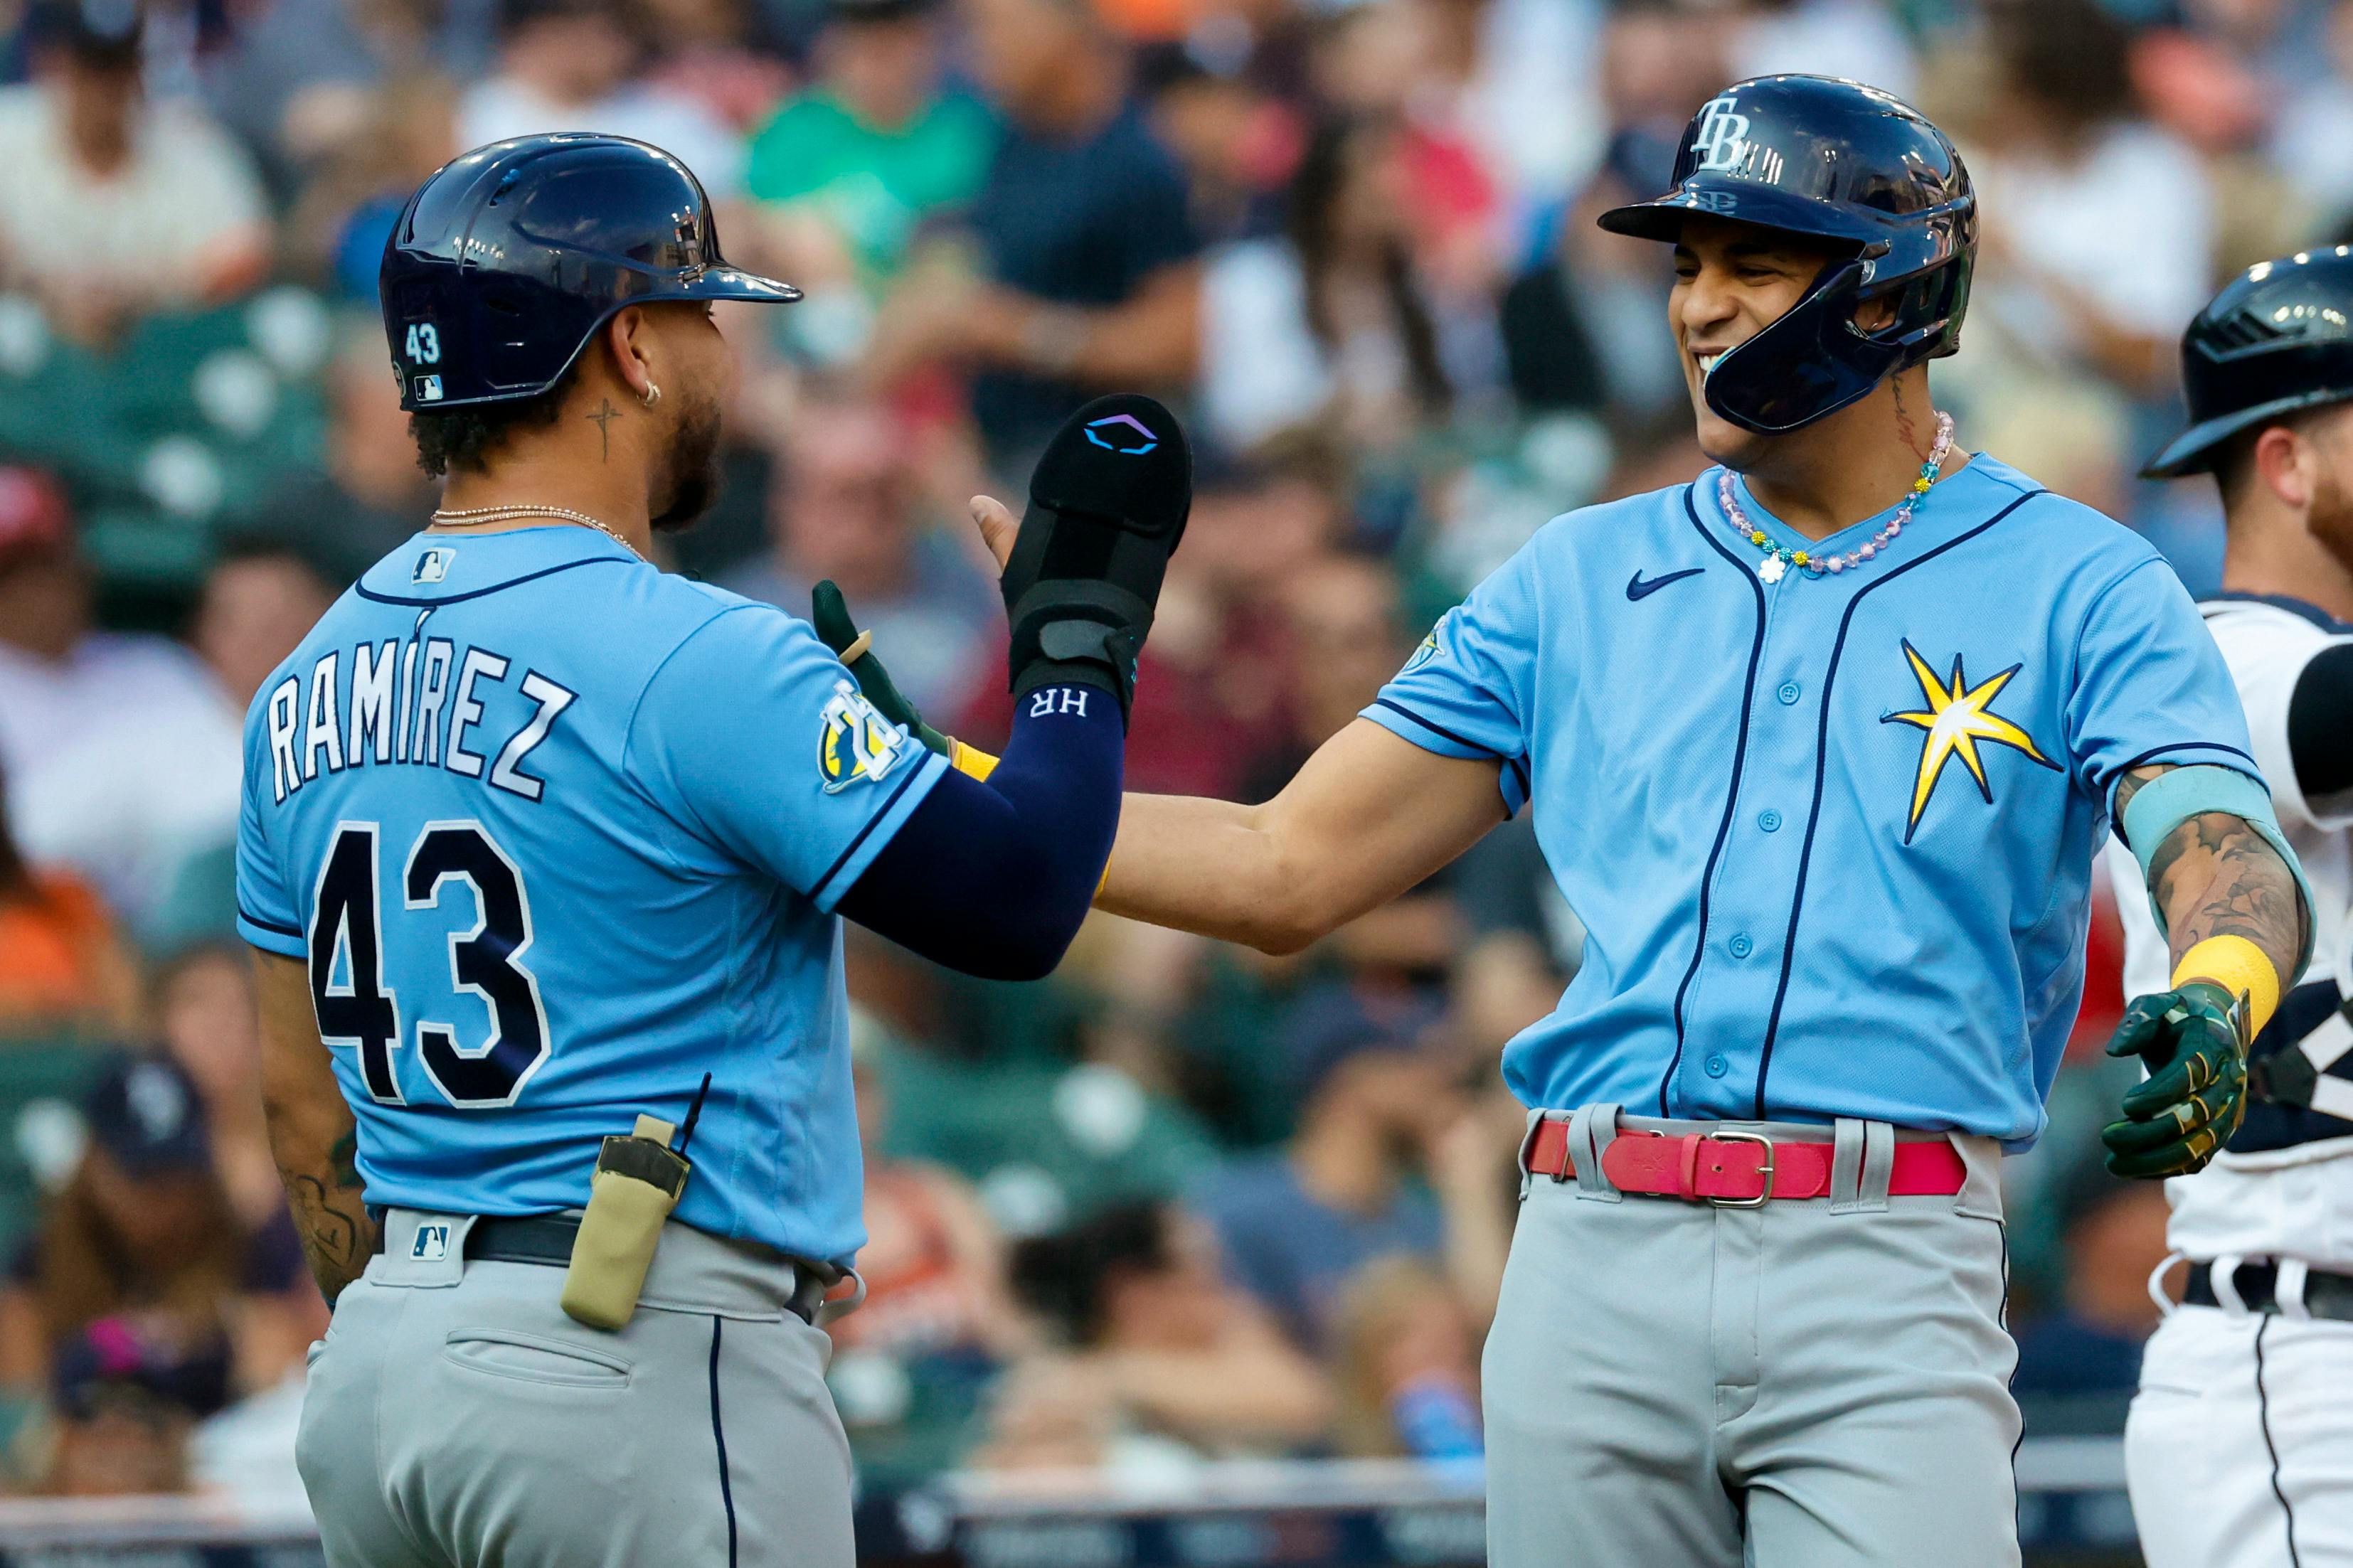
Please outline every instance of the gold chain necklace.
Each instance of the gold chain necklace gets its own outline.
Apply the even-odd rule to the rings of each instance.
[[[651,563],[628,539],[601,521],[586,513],[561,507],[538,505],[502,505],[464,510],[437,509],[429,515],[433,524],[452,528],[471,528],[531,517],[554,517],[593,528],[618,543],[642,562]]]

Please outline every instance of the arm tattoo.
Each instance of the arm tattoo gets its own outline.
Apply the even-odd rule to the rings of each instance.
[[[2198,942],[2217,935],[2237,935],[2254,942],[2272,961],[2285,982],[2302,948],[2304,912],[2295,879],[2278,852],[2240,816],[2210,812],[2179,824],[2159,846],[2148,863],[2148,886],[2167,918],[2171,952],[2176,959]],[[2119,816],[2134,791],[2169,768],[2162,765],[2137,770],[2119,784],[2116,800]]]
[[[366,1210],[355,1163],[356,1131],[346,1131],[331,1148],[326,1171],[300,1170],[280,1164],[293,1220],[311,1269],[330,1305],[348,1284],[357,1279],[378,1245],[377,1224]]]

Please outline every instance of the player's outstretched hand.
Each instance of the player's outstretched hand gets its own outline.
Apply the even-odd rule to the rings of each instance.
[[[2217,985],[2193,981],[2174,991],[2143,996],[2132,1002],[2106,1049],[2111,1057],[2141,1056],[2151,1075],[2122,1098],[2125,1119],[2106,1125],[2101,1135],[2110,1173],[2122,1177],[2166,1177],[2201,1170],[2239,1127],[2245,1110],[2247,1043],[2242,1005]]]
[[[1073,413],[1049,444],[1032,474],[1029,500],[999,580],[1010,626],[1010,686],[1017,699],[1045,685],[1075,682],[1112,690],[1124,716],[1131,709],[1137,658],[1154,619],[1166,565],[1184,532],[1191,500],[1191,461],[1187,440],[1174,416],[1155,399],[1122,393],[1095,399]],[[986,535],[990,521],[975,506]]]

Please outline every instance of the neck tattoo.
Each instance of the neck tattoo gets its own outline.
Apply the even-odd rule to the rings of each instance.
[[[600,435],[600,460],[609,461],[609,422],[620,416],[619,411],[611,405],[608,399],[600,399],[600,405],[597,411],[582,416],[598,425]]]
[[[1793,564],[1812,577],[1841,574],[1873,560],[1890,547],[1910,520],[1920,499],[1929,490],[1949,453],[1954,423],[1949,414],[1940,411],[1936,415],[1936,433],[1931,450],[1910,490],[1888,522],[1861,547],[1845,554],[1826,556],[1804,550],[1788,551],[1753,522],[1738,501],[1732,474],[1728,469],[1719,474],[1717,491],[1720,507],[1732,528],[1765,553],[1756,568],[1760,578],[1768,584],[1778,583]]]

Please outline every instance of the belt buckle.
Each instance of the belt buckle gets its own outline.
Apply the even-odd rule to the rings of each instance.
[[[1720,1208],[1751,1209],[1763,1207],[1773,1196],[1776,1176],[1775,1149],[1772,1141],[1764,1135],[1745,1131],[1719,1130],[1701,1135],[1704,1141],[1755,1143],[1762,1149],[1762,1189],[1755,1198],[1706,1197],[1704,1201]]]

